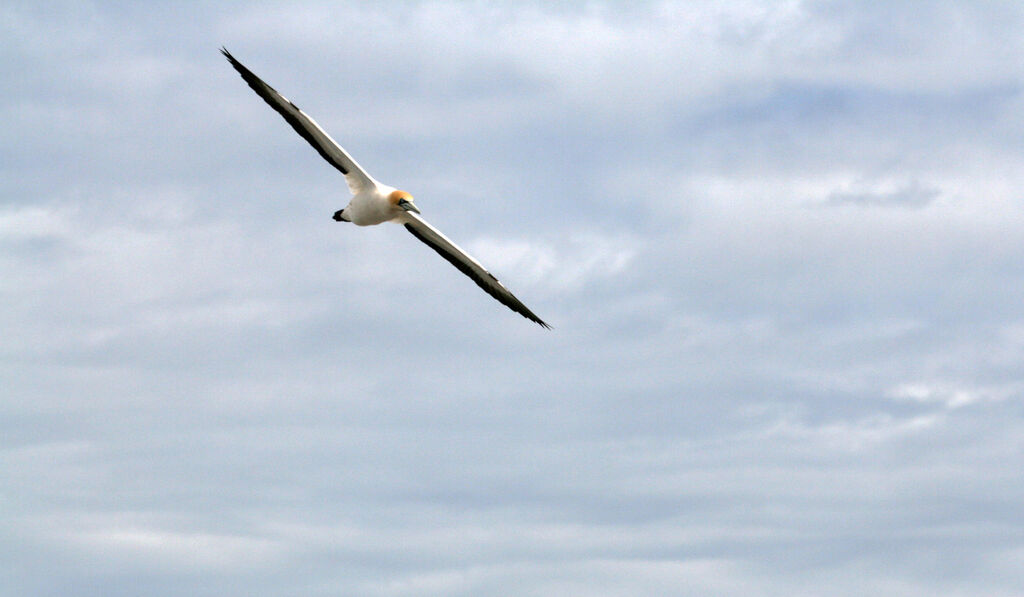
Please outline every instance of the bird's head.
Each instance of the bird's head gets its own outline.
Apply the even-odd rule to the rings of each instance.
[[[414,205],[412,196],[407,192],[399,190],[395,190],[389,196],[389,200],[394,208],[400,211],[410,211],[419,214],[420,210]]]

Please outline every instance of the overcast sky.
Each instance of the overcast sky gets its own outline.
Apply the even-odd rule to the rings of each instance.
[[[248,596],[1021,595],[1024,572],[1024,10],[1018,2],[789,2],[592,3],[554,7],[544,3],[86,3],[0,4],[0,596]],[[218,52],[220,45],[315,118],[377,179],[412,192],[427,219],[473,253],[554,329],[549,332],[509,311],[397,225],[359,228],[330,219],[349,200],[344,180],[251,91]]]

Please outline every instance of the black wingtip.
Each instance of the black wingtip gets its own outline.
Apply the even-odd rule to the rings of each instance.
[[[240,70],[241,65],[226,48],[226,47],[221,46],[220,51],[222,54],[236,70]]]
[[[538,317],[531,311],[529,309],[525,309],[526,313],[520,311],[516,311],[521,315],[526,318],[536,323],[548,331],[554,328],[542,320]]]

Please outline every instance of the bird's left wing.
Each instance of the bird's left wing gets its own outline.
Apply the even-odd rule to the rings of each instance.
[[[371,176],[333,139],[310,117],[234,58],[226,49],[222,47],[221,51],[235,69],[255,92],[287,121],[297,133],[305,139],[321,156],[344,174],[352,194],[373,186],[374,182]]]
[[[494,298],[514,311],[548,329],[551,328],[520,301],[476,260],[415,213],[405,212],[405,228],[417,238],[429,246],[463,273],[469,277],[480,287]]]

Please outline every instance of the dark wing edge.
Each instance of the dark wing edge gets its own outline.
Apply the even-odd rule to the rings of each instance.
[[[303,112],[294,104],[266,83],[231,55],[223,46],[220,51],[249,86],[269,105],[282,116],[295,131],[302,137],[327,161],[347,176],[354,175],[369,182],[370,177],[355,162],[315,121]]]
[[[547,329],[552,327],[537,316],[519,300],[492,275],[485,269],[478,264],[474,268],[472,258],[469,263],[463,258],[469,258],[466,254],[458,252],[457,248],[437,241],[417,228],[414,224],[406,223],[405,228],[415,237],[431,248],[473,281],[488,294],[515,312]]]

